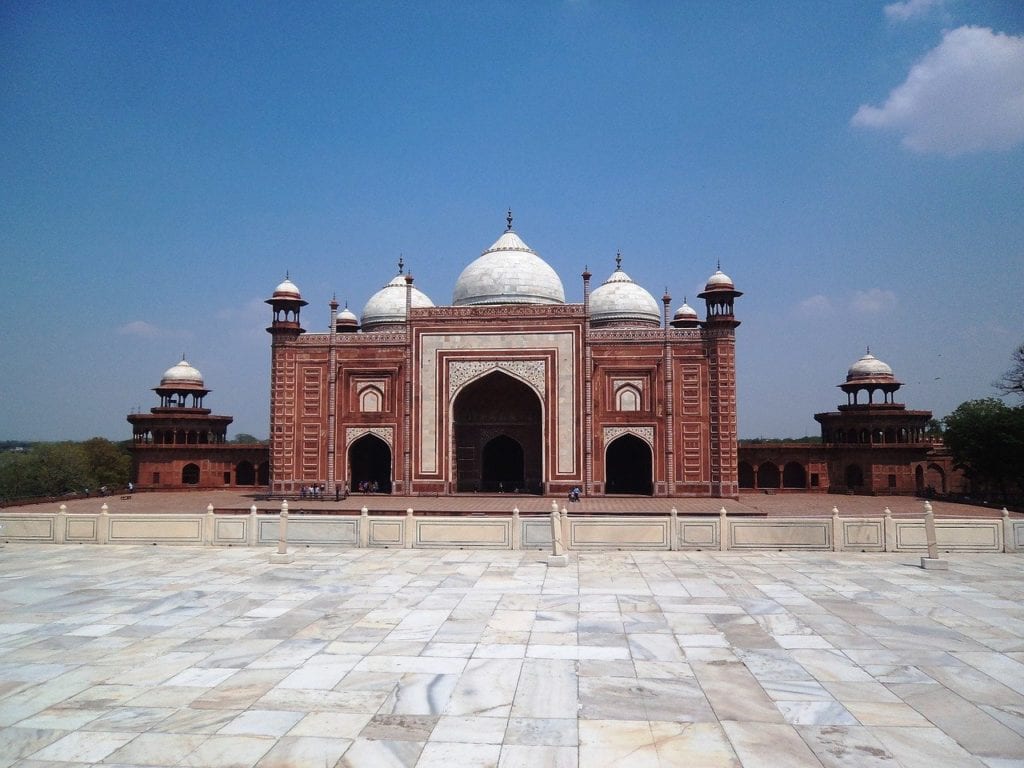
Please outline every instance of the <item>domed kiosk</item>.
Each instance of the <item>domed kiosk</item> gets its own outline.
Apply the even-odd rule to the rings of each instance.
[[[216,415],[202,404],[208,392],[201,372],[184,359],[166,370],[154,390],[160,398],[160,405],[151,409],[149,413],[132,413],[126,418],[133,426],[132,453],[132,481],[138,489],[164,490],[179,488],[216,488],[263,485],[269,484],[269,464],[266,446],[255,444],[228,444],[227,429],[233,420],[232,416]]]
[[[692,309],[664,323],[671,296],[660,302],[622,270],[621,257],[609,278],[591,291],[589,270],[582,273],[582,301],[567,301],[563,279],[513,227],[509,211],[504,232],[457,274],[449,306],[435,306],[401,265],[397,275],[367,298],[358,323],[332,299],[327,333],[308,333],[297,323],[300,292],[280,286],[268,302],[275,308],[271,352],[271,492],[296,495],[306,484],[323,484],[328,492],[425,494],[494,493],[564,494],[578,486],[586,497],[614,494],[727,497],[736,496],[735,326],[732,303],[740,294],[731,281],[709,280],[704,293],[709,313],[702,321]]]

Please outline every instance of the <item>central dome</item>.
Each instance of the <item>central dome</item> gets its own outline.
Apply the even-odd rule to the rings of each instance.
[[[456,283],[453,294],[452,305],[507,304],[561,304],[565,302],[563,285],[556,272],[531,249],[525,243],[511,228],[511,223],[508,230],[485,252],[463,270]]]
[[[635,282],[619,266],[601,286],[594,290],[590,297],[590,305],[591,321],[596,325],[660,325],[661,315],[658,304],[651,294]],[[620,255],[617,262],[622,260]]]

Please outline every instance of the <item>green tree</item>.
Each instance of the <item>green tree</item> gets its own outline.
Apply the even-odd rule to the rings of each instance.
[[[238,433],[231,442],[237,444],[257,444],[262,442],[260,439],[248,433]]]
[[[81,444],[85,454],[89,469],[91,488],[98,488],[105,486],[112,488],[124,487],[129,479],[131,464],[131,455],[123,446],[100,437],[94,437]]]
[[[27,475],[27,496],[56,496],[71,492],[79,492],[90,486],[92,479],[87,455],[81,444],[70,442],[37,444],[28,454]]]
[[[971,482],[974,492],[987,496],[996,494],[1005,504],[1015,497],[1024,497],[1024,406],[1013,408],[994,398],[964,402],[945,419],[944,441],[953,453],[954,460]]]

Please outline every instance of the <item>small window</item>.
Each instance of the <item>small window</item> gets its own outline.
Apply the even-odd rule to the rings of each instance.
[[[223,481],[225,485],[231,485],[231,475],[230,471],[225,471],[223,474]]]
[[[623,386],[616,391],[616,403],[618,411],[640,411],[640,393],[635,387],[629,386]]]
[[[812,487],[819,487],[819,473],[811,473],[810,478],[810,483]]]
[[[152,482],[155,486],[160,484],[160,473],[158,472],[153,472],[152,475]]]
[[[361,391],[359,396],[360,402],[360,412],[380,412],[382,408],[381,406],[382,400],[382,394],[378,389],[371,387],[367,387]]]
[[[896,474],[888,474],[888,485],[890,489],[895,489],[897,485],[897,478]]]

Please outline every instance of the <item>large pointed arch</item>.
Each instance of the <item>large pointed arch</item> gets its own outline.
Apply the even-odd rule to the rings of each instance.
[[[467,383],[456,393],[452,405],[452,436],[455,461],[454,472],[455,487],[458,492],[486,492],[513,491],[538,493],[543,491],[543,413],[541,401],[534,388],[501,369],[495,369]]]

